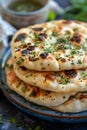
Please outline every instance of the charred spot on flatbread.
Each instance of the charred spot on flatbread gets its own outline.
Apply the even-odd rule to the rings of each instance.
[[[77,23],[74,21],[62,20],[58,20],[60,21],[54,21],[30,26],[30,27],[19,30],[14,36],[12,40],[12,45],[11,43],[12,51],[12,56],[15,57],[15,56],[18,58],[14,58],[15,61],[20,60],[19,58],[23,56],[24,60],[25,59],[20,65],[22,65],[29,69],[33,70],[42,71],[59,71],[66,70],[77,69],[86,68],[87,66],[87,47],[86,43],[87,39],[87,30],[85,26],[83,24]],[[46,60],[42,66],[42,59]],[[16,43],[14,39],[18,40],[22,40]],[[29,58],[31,62],[28,62],[28,64],[26,64],[28,60],[28,58]],[[39,58],[39,62],[33,62],[37,60],[38,60]],[[81,63],[80,60],[77,59],[81,59]],[[26,36],[27,33],[27,38]],[[48,66],[49,63],[49,68]],[[44,68],[46,69],[41,69]]]
[[[17,42],[23,40],[21,39],[25,39],[27,34],[26,33],[22,33],[20,34],[15,38],[14,42]]]
[[[60,58],[62,62],[66,62],[66,59],[64,58]]]
[[[55,81],[53,80],[55,80],[53,76],[50,74],[46,74],[45,76],[45,80]]]
[[[40,89],[35,87],[32,91],[29,96],[32,97],[36,97],[40,96]]]
[[[35,46],[29,46],[27,49],[27,50],[32,51],[35,49]]]
[[[49,54],[47,53],[41,53],[40,56],[42,59],[46,59],[47,58]]]
[[[28,54],[29,54],[29,50],[25,49],[26,50],[22,50],[22,55],[24,56]]]
[[[56,48],[59,50],[64,50],[64,48],[65,48],[63,44],[60,45]]]
[[[80,43],[81,41],[81,35],[78,33],[74,33],[73,37],[71,39],[72,42]]]
[[[41,41],[42,41],[47,38],[47,34],[45,33],[41,33],[40,35],[39,33],[38,40]]]
[[[84,94],[82,93],[79,98],[81,99],[86,98],[87,98],[87,94]]]
[[[31,50],[32,52],[35,48],[35,46],[30,46],[26,48],[27,49],[22,50],[22,55],[26,55],[30,53]]]
[[[31,28],[35,31],[42,31],[44,29],[41,27],[37,27],[35,28]]]
[[[77,75],[77,71],[72,69],[73,70],[65,70],[64,72],[67,77],[71,78],[75,78]]]
[[[20,66],[20,68],[24,71],[28,70],[23,66]]]

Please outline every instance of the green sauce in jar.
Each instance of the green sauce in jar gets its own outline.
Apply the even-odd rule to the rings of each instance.
[[[11,10],[18,12],[30,12],[35,11],[43,7],[44,5],[42,1],[38,0],[17,0],[13,2],[8,5],[8,8]]]

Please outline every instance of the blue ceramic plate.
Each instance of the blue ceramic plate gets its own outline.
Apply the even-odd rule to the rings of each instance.
[[[59,122],[72,123],[87,122],[87,111],[76,113],[64,113],[56,111],[51,110],[47,108],[34,104],[25,100],[25,99],[18,95],[14,92],[9,89],[6,83],[6,79],[5,70],[4,70],[7,59],[11,56],[11,51],[9,45],[5,50],[2,56],[1,63],[0,61],[1,66],[0,67],[1,67],[0,74],[2,85],[0,87],[2,91],[9,101],[15,105],[17,107],[28,114],[29,114],[42,119],[47,120],[54,122]]]

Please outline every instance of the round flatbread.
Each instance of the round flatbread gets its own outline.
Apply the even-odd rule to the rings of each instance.
[[[71,112],[71,113],[84,111],[87,110],[87,92],[83,92],[85,93],[79,93],[74,96],[67,101],[63,104],[59,106],[53,107],[52,108],[52,109],[63,112]]]
[[[46,72],[32,71],[22,66],[21,67],[19,66],[15,63],[14,64],[14,70],[17,76],[26,83],[30,84],[31,85],[37,86],[42,89],[56,92],[69,92],[69,93],[85,91],[87,90],[87,69],[79,70],[68,70],[56,72]]]
[[[74,94],[72,93],[73,94],[67,93],[57,93],[49,91],[47,91],[37,88],[39,87],[31,86],[25,83],[17,77],[13,69],[13,65],[14,63],[12,59],[13,58],[10,58],[7,63],[6,66],[6,75],[8,87],[15,92],[23,97],[27,100],[34,103],[45,106],[54,106],[59,105],[63,103],[72,95]]]
[[[45,23],[35,25],[27,27],[27,28],[20,29],[14,36],[12,40],[11,49],[12,47],[12,55],[16,63],[21,66],[21,65],[31,70],[46,71],[52,71],[69,70],[73,69],[86,68],[87,66],[87,29],[81,22],[62,20],[58,20],[60,21],[53,21]]]

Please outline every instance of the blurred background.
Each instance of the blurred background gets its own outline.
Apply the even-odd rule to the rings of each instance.
[[[73,19],[82,21],[87,22],[87,0],[56,0],[59,4],[62,8],[63,6],[64,12],[65,13],[59,16],[58,14],[57,17],[58,19],[62,18],[67,19]]]
[[[46,21],[49,21],[57,19],[66,19],[73,20],[73,19],[82,21],[87,22],[87,0],[45,0],[43,1],[37,0],[41,2],[38,2],[43,4],[42,5],[38,5],[38,3],[33,1],[31,0],[0,0],[1,7],[1,11],[0,11],[3,18],[15,27],[17,28],[17,29],[27,25],[28,26],[29,25]],[[13,4],[9,4],[9,3],[13,1]],[[41,12],[37,11],[39,9],[41,9]],[[35,11],[37,12],[33,13],[29,13],[32,12]],[[50,3],[49,6],[46,4],[49,3]],[[44,8],[44,5],[47,5],[47,7],[45,6]],[[15,2],[15,1],[19,1],[20,2]],[[47,1],[51,1],[52,2],[47,2]],[[29,21],[28,24],[27,23],[27,21]],[[50,6],[51,4],[51,7],[49,7]],[[24,16],[24,20],[23,18]],[[51,9],[48,9],[49,8]]]

